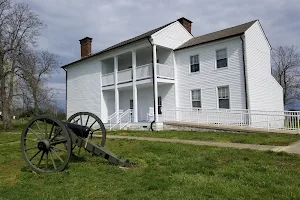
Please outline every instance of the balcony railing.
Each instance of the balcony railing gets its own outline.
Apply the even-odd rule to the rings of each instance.
[[[136,80],[139,80],[148,79],[154,76],[152,72],[153,68],[153,63],[143,65],[139,66],[136,67]],[[160,78],[170,79],[174,79],[174,67],[158,63],[157,64],[157,77]],[[132,69],[124,69],[126,70],[118,71],[117,73],[118,79],[118,83],[124,83],[132,81],[133,78]],[[105,86],[114,85],[114,73],[110,73],[102,76],[102,85]]]
[[[104,86],[113,85],[114,83],[114,73],[108,73],[110,74],[106,74],[102,76],[102,85]]]
[[[127,70],[118,71],[118,83],[123,83],[132,81],[132,69],[125,69]]]
[[[139,66],[136,67],[136,79],[138,80],[142,79],[146,79],[152,77],[152,63],[148,64],[147,64]]]
[[[162,64],[158,63],[157,64],[157,75],[159,78],[163,78],[174,79],[174,67],[172,66]]]

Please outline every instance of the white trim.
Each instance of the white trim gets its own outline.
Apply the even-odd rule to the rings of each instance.
[[[200,88],[196,88],[198,89],[191,89],[190,92],[190,107],[193,108],[198,109],[202,108],[202,89]],[[192,96],[192,91],[198,91],[199,89],[200,93],[200,107],[193,107],[192,101],[193,103]]]
[[[233,40],[235,40],[240,38],[240,36],[234,36],[231,38],[225,39],[221,39],[216,41],[212,41],[207,43],[195,45],[196,46],[187,47],[182,49],[178,49],[177,51],[177,49],[173,50],[176,52],[191,51],[201,47],[209,46],[218,44],[226,42]]]
[[[221,85],[223,86],[218,86],[216,87],[217,97],[217,109],[226,109],[228,108],[219,108],[219,96],[218,89],[224,87],[228,87],[228,93],[229,107],[228,109],[232,109],[231,108],[231,101],[230,86],[228,85]]]
[[[215,62],[215,70],[229,69],[229,59],[228,54],[227,47],[225,47],[223,48],[221,48],[215,49],[215,60],[214,58]],[[217,68],[217,51],[224,50],[225,49],[226,51],[226,55],[227,63],[227,67]]]
[[[177,21],[175,21],[162,29],[158,31],[151,35],[151,37],[154,37],[160,33],[160,32],[164,31],[164,29],[172,25],[174,26],[176,23],[180,24],[180,25],[191,37],[195,37],[188,31],[187,30],[180,22],[176,20]]]
[[[158,95],[157,78],[157,53],[156,49],[157,49],[155,44],[153,44],[153,67],[154,71],[153,69],[154,83],[153,82],[154,86],[154,93],[155,103],[154,107],[155,113],[155,119],[157,123],[159,119],[158,116],[158,103],[157,101]]]
[[[195,74],[197,74],[201,72],[201,65],[200,58],[200,54],[193,54],[195,55],[190,55],[189,58],[189,73],[190,75]],[[193,56],[198,56],[199,71],[193,72],[191,72],[191,57]]]

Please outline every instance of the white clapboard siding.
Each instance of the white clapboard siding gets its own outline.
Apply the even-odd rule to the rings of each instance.
[[[230,39],[221,41],[195,47],[179,51],[175,51],[177,72],[176,81],[178,85],[178,89],[177,94],[179,97],[178,107],[191,107],[191,90],[196,89],[201,89],[202,108],[217,108],[218,104],[217,93],[217,86],[229,86],[230,90],[230,109],[245,109],[245,93],[244,76],[242,52],[242,42],[240,37]],[[228,68],[220,69],[216,69],[216,49],[226,48],[228,57]],[[200,68],[200,72],[190,74],[190,56],[199,54]]]
[[[169,48],[174,49],[178,47],[193,37],[178,21],[177,21],[157,32],[151,36],[153,38],[153,42],[154,44]]]
[[[276,110],[280,111],[284,110],[283,105],[283,99],[282,88],[273,77],[271,74],[271,60],[270,51],[271,49],[267,40],[260,25],[259,21],[258,21],[250,27],[245,33],[245,51],[246,67],[248,79],[249,97],[249,109],[254,110]]]
[[[100,107],[100,90],[101,92],[100,83],[101,79],[100,78],[100,69],[99,62],[95,60],[88,60],[77,65],[73,65],[72,67],[67,68],[67,116],[69,117],[74,113],[82,111],[91,112],[99,116],[101,112]]]

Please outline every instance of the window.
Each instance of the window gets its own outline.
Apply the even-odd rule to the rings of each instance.
[[[158,96],[158,114],[162,114],[162,101],[161,96]]]
[[[192,107],[195,108],[201,108],[201,90],[193,90],[191,91]]]
[[[130,102],[130,109],[133,109],[133,99],[131,99]]]
[[[222,50],[217,50],[216,53],[216,59],[217,65],[217,69],[220,68],[227,67],[227,50],[225,49],[220,49]]]
[[[199,64],[199,56],[197,55],[193,55],[195,56],[190,56],[190,72],[192,73],[200,71]]]
[[[218,87],[218,92],[219,104],[219,108],[222,108],[229,109],[230,105],[229,107],[229,87],[227,86],[223,87]]]

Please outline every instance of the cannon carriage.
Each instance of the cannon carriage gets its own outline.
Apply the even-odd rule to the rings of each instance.
[[[104,147],[106,139],[106,130],[100,118],[93,114],[88,112],[80,112],[72,115],[65,123],[54,116],[50,115],[42,115],[34,117],[23,130],[21,137],[21,149],[24,160],[32,170],[40,173],[60,171],[64,170],[68,164],[71,156],[79,156],[82,151],[88,152],[93,155],[102,157],[109,161],[110,163],[127,167],[131,166],[130,162],[118,156],[106,149]]]

